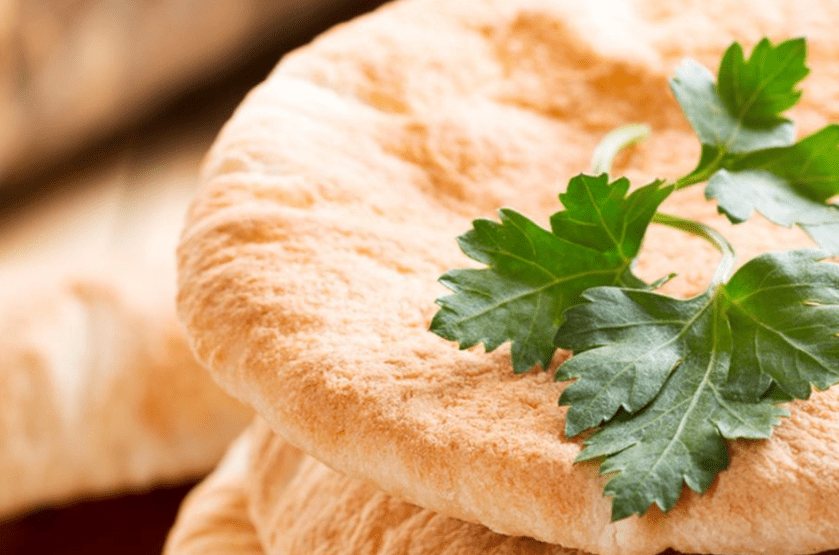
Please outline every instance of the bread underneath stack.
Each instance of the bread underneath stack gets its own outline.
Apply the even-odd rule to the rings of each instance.
[[[482,526],[443,516],[392,497],[363,481],[351,479],[332,470],[283,441],[258,418],[235,442],[216,471],[187,496],[167,543],[163,555],[199,555],[209,553],[224,555],[293,555],[308,553],[323,555],[577,555],[581,552],[524,538],[499,535]]]

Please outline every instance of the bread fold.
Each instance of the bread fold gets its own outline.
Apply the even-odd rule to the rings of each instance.
[[[261,555],[265,553],[250,517],[248,508],[249,492],[247,478],[254,433],[249,428],[232,444],[217,469],[188,495],[181,507],[178,518],[167,539],[164,555]]]

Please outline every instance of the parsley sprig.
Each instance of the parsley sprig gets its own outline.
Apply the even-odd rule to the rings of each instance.
[[[702,493],[729,463],[725,439],[766,439],[786,411],[780,404],[839,383],[839,266],[824,259],[839,252],[839,208],[828,201],[839,192],[839,125],[830,125],[796,142],[794,124],[783,114],[800,99],[799,82],[808,74],[805,39],[793,39],[774,45],[764,38],[747,59],[737,42],[724,53],[717,76],[691,59],[681,63],[670,85],[703,148],[695,170],[670,182],[658,180],[632,191],[626,177],[609,182],[608,172],[615,153],[650,133],[646,126],[635,124],[611,132],[594,153],[594,174],[573,177],[559,199],[563,208],[551,217],[549,231],[509,208],[500,210],[500,222],[479,219],[458,241],[463,252],[486,268],[449,270],[440,281],[454,293],[441,298],[430,330],[467,348],[482,343],[488,352],[510,341],[513,371],[521,374],[536,366],[547,368],[557,347],[572,350],[575,356],[556,370],[556,380],[573,380],[558,401],[568,406],[565,433],[568,438],[592,429],[577,460],[599,460],[601,473],[611,475],[604,492],[612,498],[612,520],[643,513],[654,503],[666,511],[676,503],[684,485]],[[654,291],[663,280],[649,285],[631,273],[649,223],[667,225],[705,238],[724,255],[706,291],[690,299],[673,298]],[[722,235],[702,223],[657,211],[663,200],[680,189],[707,182],[705,193],[734,224],[743,222],[756,212],[778,225],[802,227],[822,249],[768,253],[752,259],[733,274],[734,250]]]

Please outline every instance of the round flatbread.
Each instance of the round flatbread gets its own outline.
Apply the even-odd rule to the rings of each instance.
[[[584,555],[584,552],[567,549],[526,538],[499,535],[482,526],[443,516],[392,497],[369,484],[334,471],[290,445],[272,432],[264,421],[258,418],[234,443],[217,469],[186,498],[166,544],[164,555],[184,555],[212,553],[222,555],[289,555],[315,553],[326,555],[356,555],[369,552],[378,555],[469,555],[488,553],[495,555]],[[838,550],[822,555],[837,555]]]
[[[186,555],[212,552],[222,554],[284,555],[314,553],[325,555],[353,555],[370,552],[380,555],[470,555],[490,552],[494,555],[575,555],[579,552],[521,537],[501,536],[482,526],[439,515],[387,495],[368,483],[335,472],[282,440],[261,419],[257,419],[232,446],[217,470],[192,492],[185,501],[168,539],[164,555]]]
[[[453,240],[477,217],[493,217],[497,208],[507,205],[543,223],[559,206],[555,197],[563,182],[587,168],[592,150],[606,131],[629,122],[648,121],[654,129],[650,142],[623,159],[617,170],[637,184],[688,173],[699,156],[698,144],[668,88],[667,77],[685,54],[712,66],[733,38],[753,45],[764,33],[775,38],[807,34],[813,71],[794,115],[804,133],[813,131],[839,110],[834,77],[839,41],[830,23],[836,19],[834,2],[812,2],[805,8],[785,2],[559,2],[543,0],[466,1],[414,0],[396,3],[335,30],[283,60],[266,82],[253,91],[226,127],[205,162],[202,188],[189,214],[179,253],[180,275],[179,310],[199,357],[231,393],[252,405],[285,439],[335,468],[435,512],[486,525],[494,531],[608,555],[657,553],[669,547],[691,553],[805,553],[839,546],[839,392],[835,388],[796,405],[768,442],[731,442],[731,465],[702,497],[687,490],[667,517],[654,506],[643,516],[610,523],[610,504],[594,465],[573,464],[582,442],[563,438],[565,409],[556,405],[563,386],[543,371],[514,376],[505,347],[487,355],[479,349],[464,351],[428,332],[437,298],[447,293],[435,280],[446,270],[470,265]],[[666,291],[688,296],[704,289],[719,256],[699,239],[652,227],[637,271],[649,280],[677,271]],[[662,209],[711,224],[732,241],[743,261],[769,249],[810,245],[803,233],[778,228],[760,219],[732,228],[696,188],[676,194]]]

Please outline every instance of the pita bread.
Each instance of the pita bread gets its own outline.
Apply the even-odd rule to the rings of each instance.
[[[195,144],[166,141],[137,161],[144,167],[155,161],[153,172],[106,167],[73,178],[75,189],[65,182],[56,182],[57,194],[4,223],[0,235],[0,443],[0,519],[48,505],[189,480],[204,474],[216,464],[228,444],[251,419],[252,412],[223,393],[194,359],[174,311],[175,273],[173,254],[181,217],[193,186],[201,151],[206,148],[206,137]],[[180,152],[168,159],[160,153]]]
[[[226,555],[261,555],[265,554],[249,515],[247,469],[250,459],[253,432],[249,428],[232,445],[216,470],[209,476],[185,498],[176,521],[164,548],[164,555],[205,555],[209,554]]]
[[[263,39],[294,21],[296,11],[326,6],[330,0],[207,0],[197,3],[190,0],[169,0],[149,2],[93,1],[48,1],[5,0],[0,6],[0,123],[0,183],[50,159],[114,130],[117,126],[132,122],[175,94],[231,65]]]
[[[524,538],[501,536],[482,526],[442,516],[391,497],[365,482],[348,478],[294,448],[275,435],[265,423],[258,419],[234,444],[216,471],[188,496],[181,509],[176,523],[168,539],[164,555],[189,555],[193,553],[236,553],[281,555],[311,553],[326,555],[353,555],[370,552],[379,555],[471,555],[490,552],[496,555],[574,555],[578,552]]]
[[[499,535],[482,526],[439,515],[387,495],[371,485],[336,472],[284,442],[258,418],[234,444],[216,471],[187,497],[168,539],[164,555],[218,554],[279,555],[314,553],[325,555],[357,555],[363,553],[382,555],[470,555],[490,553],[494,555],[583,555],[579,552],[525,538]]]
[[[813,71],[794,116],[806,134],[837,114],[836,79],[839,40],[832,28],[839,8],[835,3],[684,1],[586,2],[534,0],[399,1],[331,32],[284,59],[268,80],[252,92],[222,132],[205,163],[202,188],[192,207],[179,251],[179,310],[198,355],[228,391],[254,407],[283,438],[341,472],[372,481],[384,491],[441,514],[481,524],[505,535],[523,536],[604,555],[657,553],[667,548],[700,553],[806,553],[839,547],[839,391],[835,388],[795,405],[769,441],[731,443],[732,465],[702,497],[687,491],[667,517],[653,506],[643,517],[609,523],[610,505],[594,466],[572,464],[581,442],[563,438],[564,410],[556,405],[564,385],[551,382],[551,373],[512,374],[508,351],[461,350],[427,331],[438,297],[447,292],[435,281],[444,270],[469,264],[453,240],[477,217],[493,217],[496,208],[509,205],[543,223],[556,208],[559,184],[586,168],[591,153],[605,131],[631,121],[650,121],[654,138],[623,158],[617,170],[639,184],[688,172],[698,158],[699,146],[668,89],[667,77],[684,54],[712,66],[733,38],[753,45],[762,34],[776,38],[807,34]],[[638,271],[648,279],[679,272],[666,291],[687,296],[703,289],[719,258],[706,244],[671,230],[654,228]],[[677,194],[663,209],[711,224],[732,240],[742,261],[771,248],[809,246],[803,234],[758,220],[736,228],[728,225],[698,188]]]

